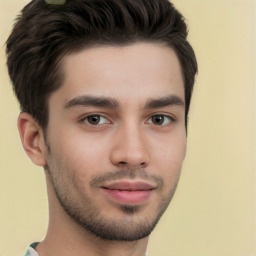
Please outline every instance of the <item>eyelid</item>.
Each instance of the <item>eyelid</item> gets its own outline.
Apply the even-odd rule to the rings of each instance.
[[[78,121],[85,124],[93,126],[98,126],[106,124],[110,124],[114,122],[104,113],[92,112],[81,116],[81,117],[78,118]],[[162,124],[157,126],[166,126],[170,124],[171,123],[176,122],[176,117],[171,114],[167,113],[158,112],[156,113],[150,114],[146,119],[146,123],[150,124],[151,125],[157,125],[150,121],[152,117],[157,116],[162,116],[169,119],[169,120],[168,124]],[[102,118],[106,119],[108,121],[101,124],[93,124],[95,125],[88,123],[90,122],[85,122],[86,119],[92,116],[99,116]]]
[[[149,117],[148,119],[147,117],[147,123],[152,124],[150,125],[162,126],[166,126],[170,124],[171,123],[176,122],[176,119],[173,115],[164,113],[154,113],[153,115],[152,113]],[[169,120],[168,124],[164,124],[158,125],[153,123],[152,120],[150,123],[149,120],[153,117],[155,116],[162,116],[169,119]]]
[[[86,115],[83,115],[80,119],[79,117],[79,122],[81,122],[87,125],[94,126],[98,126],[106,124],[111,124],[111,123],[110,119],[101,113],[90,113]],[[92,116],[100,116],[98,117],[103,118],[107,120],[107,122],[105,122],[102,124],[91,124],[87,121],[88,122],[84,121],[90,117]]]

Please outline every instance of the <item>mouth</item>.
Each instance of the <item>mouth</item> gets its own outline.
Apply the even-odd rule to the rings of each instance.
[[[148,200],[150,197],[153,191],[156,187],[153,185],[146,182],[138,181],[118,181],[101,187],[108,198],[118,203],[125,204],[140,204]]]

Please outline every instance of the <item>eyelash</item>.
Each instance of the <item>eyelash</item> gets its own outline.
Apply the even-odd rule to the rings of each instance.
[[[160,126],[167,126],[171,123],[177,122],[176,121],[176,120],[173,116],[159,113],[152,115],[147,119],[147,123],[151,125]],[[106,124],[111,124],[111,120],[110,122],[109,119],[103,115],[99,114],[89,114],[91,115],[84,116],[84,117],[80,119],[80,122],[87,124],[85,125],[98,126]],[[160,125],[155,124],[152,122],[152,118],[157,117],[157,116],[162,117],[164,117],[164,119],[168,118],[169,119],[168,124],[163,124],[165,125],[160,124]],[[107,121],[102,124],[98,123],[99,124],[92,124],[88,122],[88,118],[90,118],[91,117],[97,117],[106,119]],[[151,121],[151,122],[149,121],[150,119]]]
[[[104,124],[92,124],[88,122],[88,118],[93,117],[98,117],[102,119],[103,118],[109,121],[107,122],[108,124],[111,123],[108,118],[100,114],[91,114],[89,115],[88,115],[82,118],[81,121],[82,122],[87,124],[88,125],[95,126],[102,125]]]
[[[151,120],[150,124],[158,126],[167,126],[171,123],[173,123],[177,120],[172,116],[164,114],[155,114],[151,116],[150,117],[148,120]],[[162,124],[158,125],[153,123],[152,121],[152,117],[153,118],[158,116],[159,117],[164,117],[164,121],[165,123],[166,119],[168,119],[170,120],[166,122],[169,122],[166,124]]]

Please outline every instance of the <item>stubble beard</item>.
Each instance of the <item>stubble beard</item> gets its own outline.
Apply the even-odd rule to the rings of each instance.
[[[59,202],[64,210],[71,218],[75,222],[86,231],[92,235],[104,240],[119,241],[135,241],[149,236],[157,224],[162,215],[167,208],[175,192],[178,183],[178,179],[175,184],[166,195],[161,196],[157,206],[154,210],[148,209],[148,212],[141,214],[141,208],[144,206],[128,204],[123,204],[118,207],[124,217],[117,219],[114,215],[111,219],[104,216],[104,211],[93,201],[95,200],[87,195],[83,195],[83,202],[76,202],[72,195],[72,191],[69,191],[69,187],[62,178],[55,174],[56,169],[61,170],[69,166],[58,161],[57,165],[46,166],[45,169],[49,173],[54,190]],[[122,178],[148,177],[145,171],[140,169],[133,170],[126,168],[110,174],[105,177],[117,177]],[[103,181],[104,180],[104,176],[94,178],[95,183]],[[161,184],[159,190],[160,192],[164,185],[162,178],[158,178]],[[76,180],[69,180],[70,183],[76,183]],[[93,185],[93,180],[90,185]]]

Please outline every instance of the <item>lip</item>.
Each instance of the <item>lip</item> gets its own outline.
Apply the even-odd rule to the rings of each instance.
[[[141,190],[139,191],[151,190],[155,188],[154,186],[149,183],[140,181],[117,181],[119,182],[114,182],[102,187],[104,188],[112,190],[130,191],[136,191]]]
[[[151,197],[152,191],[156,188],[153,185],[146,182],[138,181],[120,181],[118,182],[114,182],[105,186],[101,187],[105,193],[110,199],[115,201],[116,202],[124,204],[139,204],[144,202],[149,199],[150,195]]]

